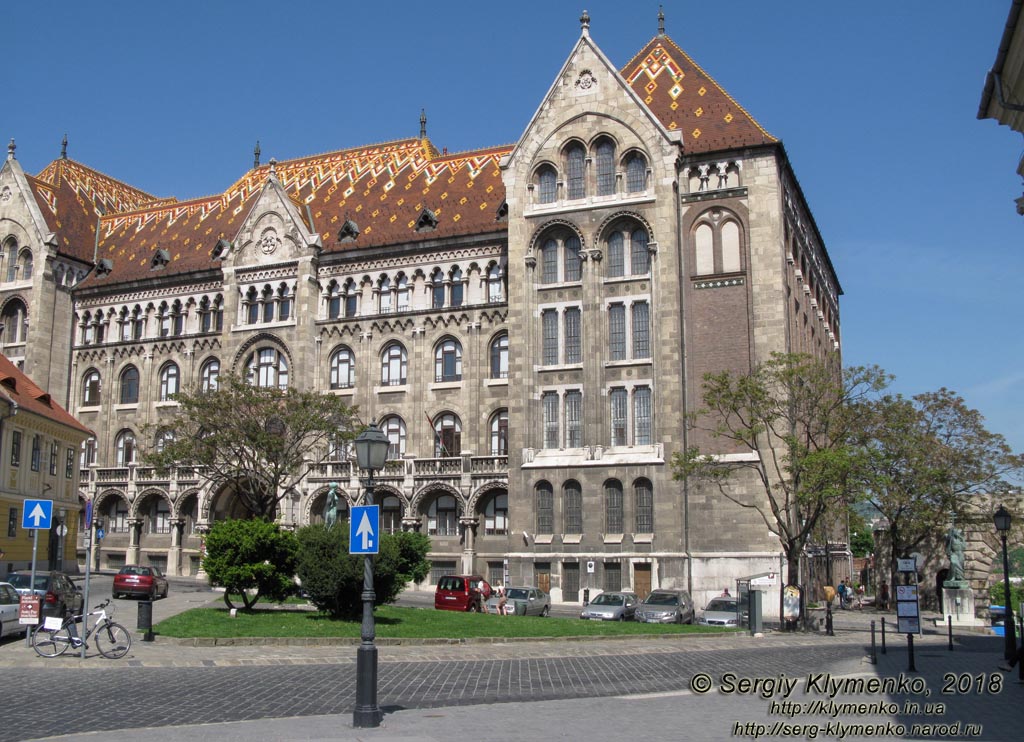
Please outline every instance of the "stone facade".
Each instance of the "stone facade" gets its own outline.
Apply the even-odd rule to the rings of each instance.
[[[37,252],[33,283],[0,282],[3,307],[24,302],[36,356],[4,338],[6,354],[66,389],[69,408],[98,434],[83,455],[82,499],[92,499],[108,525],[100,564],[149,561],[176,575],[197,573],[203,532],[212,520],[239,514],[232,497],[186,468],[163,475],[137,462],[143,427],[158,425],[174,407],[173,392],[185,385],[210,384],[223,369],[251,374],[256,384],[298,384],[344,396],[387,432],[394,450],[378,486],[387,528],[421,529],[432,536],[433,578],[451,571],[482,573],[494,582],[537,583],[557,601],[581,601],[584,590],[684,587],[700,602],[738,578],[779,569],[779,545],[757,515],[710,492],[672,480],[671,456],[691,444],[713,451],[711,441],[686,430],[685,415],[699,406],[702,375],[725,369],[743,373],[776,351],[839,352],[839,283],[781,145],[661,30],[624,68],[615,68],[592,39],[584,15],[581,35],[519,142],[509,147],[454,154],[436,152],[422,124],[419,138],[254,167],[224,194],[188,202],[154,198],[62,157],[36,177],[23,174],[12,149],[0,177],[14,195],[0,204],[0,240],[7,240],[0,272],[24,245]],[[314,469],[303,490],[284,500],[277,517],[289,527],[317,520],[330,482],[339,481],[349,507],[362,497],[350,462],[340,453]],[[763,496],[754,482],[735,483],[752,498]]]

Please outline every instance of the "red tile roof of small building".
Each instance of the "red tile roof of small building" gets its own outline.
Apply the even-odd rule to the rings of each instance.
[[[20,409],[36,414],[90,436],[94,435],[93,431],[83,425],[53,400],[50,395],[38,386],[5,356],[0,355],[0,392],[10,400],[16,403]]]

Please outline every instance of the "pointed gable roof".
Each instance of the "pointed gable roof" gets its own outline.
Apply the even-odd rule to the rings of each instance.
[[[652,39],[620,72],[630,86],[667,129],[682,131],[684,151],[688,153],[706,152],[778,142],[776,138],[771,135],[710,76],[666,35],[660,34]]]
[[[78,422],[73,416],[52,400],[51,396],[39,387],[10,361],[6,356],[0,355],[0,395],[24,410],[73,429],[78,432],[90,437],[94,435],[93,431]]]

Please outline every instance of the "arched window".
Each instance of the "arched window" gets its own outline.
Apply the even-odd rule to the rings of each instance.
[[[139,400],[139,383],[140,379],[139,372],[135,366],[129,366],[122,371],[120,378],[120,404],[137,404]]]
[[[28,325],[26,305],[19,299],[13,299],[5,304],[2,315],[2,340],[4,345],[8,345],[26,342]]]
[[[26,249],[21,252],[20,258],[22,275],[22,280],[29,280],[32,278],[34,265],[33,264],[33,253],[29,250]]]
[[[162,452],[166,446],[175,441],[175,435],[173,431],[164,429],[158,432],[155,439],[155,448],[157,452]]]
[[[492,415],[490,423],[490,450],[492,456],[504,456],[508,454],[508,413],[507,409],[501,409]]]
[[[83,377],[82,398],[82,404],[85,406],[98,406],[101,402],[101,378],[99,372],[95,369],[88,369]]]
[[[159,337],[166,337],[170,335],[171,329],[171,323],[170,308],[166,302],[162,302],[159,307],[158,312],[158,317]]]
[[[449,458],[458,456],[461,452],[461,421],[457,416],[451,413],[444,413],[436,418],[433,425],[434,429],[435,458]]]
[[[508,377],[509,365],[509,342],[507,333],[501,333],[492,340],[490,346],[490,378],[495,379],[504,379]]]
[[[629,193],[634,193],[646,191],[647,167],[646,157],[636,152],[631,152],[626,159],[626,188]]]
[[[609,138],[602,138],[596,146],[597,196],[604,196],[613,195],[615,191],[615,149],[614,144]]]
[[[484,523],[486,535],[502,535],[508,533],[508,495],[504,493],[502,494],[497,494],[487,500],[484,511]]]
[[[621,483],[617,480],[608,480],[605,484],[605,533],[612,534],[623,533],[623,492]]]
[[[431,275],[431,286],[432,308],[437,309],[445,307],[445,284],[444,275],[441,269],[437,267]]]
[[[739,228],[736,222],[732,221],[726,221],[721,228],[722,252],[722,271],[726,273],[733,272],[737,272],[741,270],[740,252],[740,241]]]
[[[397,311],[408,311],[410,307],[410,290],[407,277],[403,274],[398,276],[396,283],[396,290]]]
[[[179,368],[174,362],[165,364],[161,369],[160,374],[160,387],[159,402],[171,401],[171,397],[179,392]]]
[[[337,282],[333,281],[328,285],[327,308],[327,315],[329,319],[338,319],[341,315],[342,297],[340,288]]]
[[[537,175],[538,181],[538,203],[544,204],[556,202],[557,197],[557,177],[555,169],[549,165],[545,165],[539,168]]]
[[[344,288],[345,302],[345,317],[356,317],[358,310],[358,299],[359,293],[354,279],[350,278],[346,283]]]
[[[504,301],[504,291],[502,270],[499,264],[495,263],[488,268],[487,277],[487,292],[488,302],[494,303]]]
[[[17,243],[12,239],[8,241],[4,252],[4,256],[7,261],[7,282],[13,282],[17,279],[18,263],[17,259],[18,253],[18,248]]]
[[[278,316],[278,321],[286,321],[290,319],[291,313],[291,307],[292,299],[290,290],[287,284],[283,283],[279,285],[277,292]]]
[[[566,153],[567,175],[567,199],[583,199],[586,195],[585,180],[585,152],[582,145],[575,143],[567,148]]]
[[[210,302],[208,297],[203,296],[199,302],[198,309],[200,328],[200,332],[210,332],[213,326]],[[123,339],[128,339],[126,335]]]
[[[390,279],[385,275],[379,282],[379,312],[383,314],[393,312],[391,285]]]
[[[402,512],[401,502],[397,496],[393,495],[385,495],[381,503],[380,526],[382,532],[393,534],[402,530],[401,522]]]
[[[458,508],[456,500],[453,495],[440,495],[431,502],[428,511],[428,534],[440,536],[458,536]]]
[[[580,254],[581,244],[579,238],[574,235],[570,235],[564,242],[564,280],[568,282],[577,281],[581,281],[581,263]]]
[[[635,513],[636,517],[635,533],[653,534],[653,492],[651,482],[641,477],[634,482]]]
[[[261,297],[262,311],[262,321],[265,323],[274,322],[274,315],[275,306],[274,291],[270,285],[265,285],[263,289]]]
[[[722,273],[735,273],[743,270],[742,257],[742,239],[741,226],[733,214],[728,214],[731,218],[719,219],[714,216],[714,223],[702,221],[693,229],[694,253],[694,275],[704,275]],[[801,255],[801,268],[806,276],[806,268]]]
[[[219,374],[219,360],[216,358],[211,358],[204,362],[201,368],[200,375],[200,388],[202,392],[212,392],[218,390]]]
[[[695,231],[696,271],[697,275],[702,275],[714,273],[714,259],[713,228],[708,224],[700,224]]]
[[[136,439],[134,434],[130,429],[126,429],[117,434],[115,443],[116,453],[116,466],[126,466],[136,461]]]
[[[546,481],[541,481],[536,484],[535,488],[536,510],[536,530],[537,534],[548,535],[552,534],[554,525],[553,490],[551,484]]]
[[[542,283],[546,284],[558,282],[559,278],[558,273],[558,243],[553,239],[548,239],[544,243],[541,249],[542,277]]]
[[[283,390],[288,387],[288,369],[287,360],[284,354],[273,348],[262,348],[250,355],[246,361],[247,379],[249,383],[261,388],[277,388]]]
[[[355,381],[355,360],[352,351],[347,347],[341,347],[332,354],[330,361],[330,389],[344,389],[353,388]]]
[[[385,386],[392,386],[403,385],[407,383],[407,352],[403,345],[397,342],[392,342],[387,345],[382,353],[381,360],[381,383]]]
[[[435,347],[435,382],[442,382],[458,381],[462,379],[462,348],[460,343],[452,338],[446,338]]]
[[[624,275],[624,240],[621,232],[615,231],[609,235],[607,243],[607,252],[608,262],[607,275],[610,277],[620,277]]]
[[[541,270],[541,283],[550,284],[562,281],[567,282],[577,282],[581,280],[581,242],[578,236],[572,232],[563,229],[552,232],[542,241],[540,250]]]
[[[569,534],[582,534],[583,530],[582,495],[580,484],[575,480],[568,480],[563,486],[564,533]]]
[[[213,304],[213,318],[214,330],[219,331],[223,330],[223,321],[224,301],[222,296],[218,294],[215,298]]]
[[[246,294],[244,305],[246,307],[248,324],[256,324],[259,320],[260,313],[259,296],[256,287],[250,287]]]
[[[455,307],[462,306],[464,299],[464,287],[462,271],[458,267],[454,267],[450,274],[451,285],[450,292],[450,306]]]
[[[141,340],[144,334],[145,324],[145,315],[142,309],[139,305],[136,305],[132,311],[132,340]]]
[[[638,229],[632,232],[630,236],[631,244],[631,273],[634,275],[646,275],[650,269],[650,257],[648,248],[649,240],[646,230]]]
[[[406,426],[403,419],[395,415],[384,417],[380,424],[380,429],[387,437],[389,441],[388,459],[400,459],[405,455],[406,447]]]
[[[607,265],[607,277],[612,278],[627,275],[646,275],[650,272],[649,236],[646,230],[642,228],[637,228],[635,222],[618,222],[607,235],[606,239]]]

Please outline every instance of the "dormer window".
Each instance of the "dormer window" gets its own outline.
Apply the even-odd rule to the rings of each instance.
[[[97,263],[95,270],[96,275],[99,277],[107,275],[112,272],[113,265],[111,259],[100,259]]]
[[[358,226],[355,222],[347,218],[338,233],[338,241],[341,243],[351,242],[356,240],[360,233]]]
[[[429,209],[424,208],[417,220],[415,227],[415,232],[427,232],[434,231],[438,224],[438,220],[434,212]]]
[[[151,270],[156,270],[164,268],[169,263],[170,259],[169,252],[163,249],[157,249],[151,262]]]
[[[496,215],[496,221],[501,222],[508,222],[508,206],[507,201],[503,201],[497,210]]]
[[[230,249],[231,245],[230,241],[222,238],[217,241],[211,252],[211,258],[214,260],[222,260],[226,258]]]

